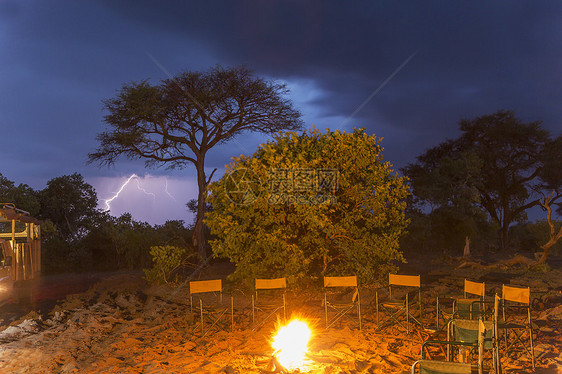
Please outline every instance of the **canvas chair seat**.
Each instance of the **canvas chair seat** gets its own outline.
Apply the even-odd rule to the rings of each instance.
[[[468,363],[463,363],[443,361],[424,360],[420,360],[416,362],[419,366],[420,374],[472,374],[472,365]],[[414,371],[411,372],[414,373]]]
[[[386,307],[389,308],[400,308],[404,307],[405,301],[403,300],[387,300],[389,301],[384,301],[380,303],[381,305]]]

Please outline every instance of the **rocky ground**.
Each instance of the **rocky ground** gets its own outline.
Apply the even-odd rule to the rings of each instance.
[[[273,322],[256,331],[251,330],[248,295],[239,290],[234,291],[236,315],[234,331],[215,333],[202,337],[190,312],[186,286],[147,286],[139,273],[110,276],[97,283],[86,292],[69,296],[46,313],[32,312],[14,321],[5,321],[0,328],[0,373],[263,373],[272,371],[271,359],[273,352],[270,342],[275,329]],[[422,339],[441,337],[430,329],[415,329],[409,335],[397,328],[377,333],[373,302],[373,286],[362,286],[361,291],[363,328],[360,332],[350,324],[343,324],[325,330],[321,289],[288,292],[288,303],[291,311],[306,319],[313,327],[313,335],[309,345],[309,355],[300,372],[317,373],[408,373],[413,362],[419,359]],[[439,294],[461,294],[464,277],[485,282],[490,295],[504,283],[531,285],[533,296],[537,373],[562,373],[562,272],[558,268],[545,273],[529,271],[527,265],[515,264],[492,268],[462,265],[461,260],[449,259],[433,265],[422,276],[425,322],[430,327],[435,319],[435,297]],[[502,358],[504,373],[532,373],[530,360],[519,347],[511,356]]]

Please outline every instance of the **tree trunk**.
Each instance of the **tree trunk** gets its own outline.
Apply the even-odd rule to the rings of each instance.
[[[501,251],[506,251],[509,247],[509,228],[508,224],[503,223],[501,228],[500,231],[500,247]]]
[[[203,221],[206,210],[206,196],[207,182],[204,167],[204,154],[197,158],[197,162],[196,166],[197,172],[198,192],[197,207],[196,218],[192,236],[192,243],[198,254],[199,263],[201,263],[207,258],[206,249],[206,243],[204,223]]]
[[[463,252],[463,257],[468,258],[471,256],[470,251],[470,240],[468,236],[466,236],[465,241],[465,246]]]
[[[541,257],[538,261],[539,264],[544,264],[548,256],[550,248],[556,244],[562,237],[562,228],[561,226],[557,234],[554,223],[552,220],[552,211],[551,204],[558,199],[560,195],[555,196],[554,190],[550,197],[545,197],[543,201],[538,202],[544,210],[547,211],[547,222],[550,228],[550,240],[540,248],[543,249],[543,253]]]
[[[543,251],[543,253],[541,257],[538,261],[539,264],[543,264],[545,263],[549,253],[550,248],[556,244],[558,240],[562,237],[562,228],[561,228],[557,236],[551,238],[547,243],[540,247]]]

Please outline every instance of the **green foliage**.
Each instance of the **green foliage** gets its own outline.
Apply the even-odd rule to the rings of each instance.
[[[228,258],[237,265],[234,275],[235,279],[286,276],[293,280],[311,276],[356,274],[364,278],[378,277],[380,269],[390,269],[392,261],[402,261],[403,257],[398,249],[398,240],[404,234],[407,223],[404,214],[405,200],[409,193],[403,179],[394,173],[390,164],[383,161],[380,139],[366,134],[362,128],[351,133],[326,131],[326,135],[315,129],[299,134],[290,132],[276,135],[273,141],[261,145],[252,156],[235,158],[220,181],[211,184],[208,200],[214,209],[206,215],[206,222],[216,239],[210,242],[214,255]],[[336,177],[337,183],[317,183],[323,172]],[[299,203],[281,202],[280,196],[299,196]],[[234,196],[232,186],[246,192]],[[295,177],[289,188],[284,183],[291,177]],[[254,193],[262,193],[257,200]]]
[[[12,203],[19,209],[29,212],[31,216],[37,216],[40,209],[40,203],[36,192],[32,188],[25,184],[20,184],[16,187],[15,183],[9,180],[0,173],[0,203]]]
[[[63,239],[69,241],[76,240],[86,235],[93,226],[97,217],[101,213],[97,208],[97,195],[93,187],[84,181],[83,176],[77,173],[54,178],[47,182],[47,187],[39,193],[40,197],[41,207],[39,219],[49,219],[55,224],[60,235]]]
[[[183,260],[187,252],[186,248],[167,245],[165,246],[156,246],[150,247],[150,254],[152,257],[154,265],[151,269],[143,269],[147,281],[152,284],[156,283],[160,284],[169,282],[170,273],[181,266]]]

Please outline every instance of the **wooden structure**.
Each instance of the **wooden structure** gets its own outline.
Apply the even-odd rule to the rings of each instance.
[[[13,287],[16,283],[34,279],[39,276],[41,269],[41,245],[40,226],[41,222],[33,217],[27,212],[16,208],[14,204],[6,203],[0,203],[0,303],[9,298]]]

